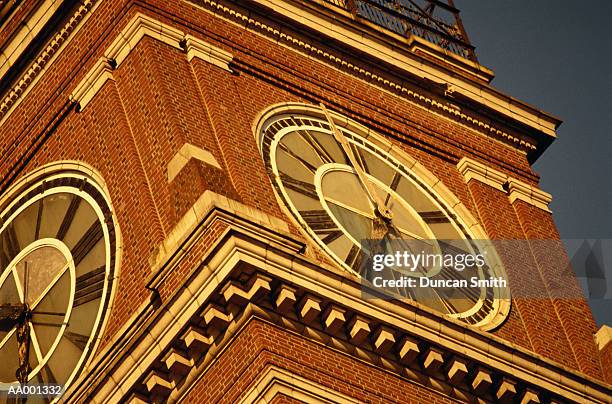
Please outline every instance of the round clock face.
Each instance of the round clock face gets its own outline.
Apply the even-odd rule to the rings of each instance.
[[[82,175],[63,174],[49,177],[30,186],[2,207],[0,215],[0,360],[0,383],[15,383],[19,382],[69,384],[87,362],[94,350],[107,313],[114,275],[115,234],[111,211],[100,190]]]
[[[388,152],[389,146],[379,140],[374,141],[371,133],[365,136],[345,128],[338,128],[336,136],[325,116],[314,117],[297,113],[276,116],[266,121],[261,132],[261,151],[277,195],[306,233],[334,260],[345,269],[369,279],[363,272],[362,260],[372,256],[373,250],[366,251],[362,240],[383,239],[387,242],[385,252],[392,254],[405,244],[405,250],[414,251],[417,244],[420,252],[430,254],[462,251],[475,254],[477,248],[470,235],[458,221],[455,214],[400,161]],[[482,326],[491,322],[498,312],[500,290],[494,287],[457,288],[443,294],[435,288],[399,288],[393,291],[393,297],[415,300],[436,310],[474,325]],[[410,272],[398,267],[391,268],[386,278],[397,279],[408,276],[448,280],[488,279],[501,276],[487,265],[462,271],[440,264],[419,272]],[[388,217],[381,221],[378,205],[383,205],[388,211]]]

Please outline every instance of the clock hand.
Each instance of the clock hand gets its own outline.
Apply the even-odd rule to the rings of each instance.
[[[372,184],[368,180],[365,173],[358,162],[345,137],[341,134],[323,103],[321,103],[320,106],[325,115],[328,122],[332,130],[332,134],[336,140],[341,146],[350,161],[350,162],[367,194],[376,209],[376,213],[381,216],[385,220],[390,221],[392,217],[392,213],[373,188]]]

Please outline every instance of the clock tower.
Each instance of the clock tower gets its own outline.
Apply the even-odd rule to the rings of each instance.
[[[532,165],[554,140],[561,120],[497,90],[490,84],[494,73],[479,63],[452,0],[82,0],[0,1],[0,361],[1,402],[12,385],[61,385],[61,395],[44,398],[69,402],[278,402],[513,402],[518,403],[611,402],[608,334],[598,333],[589,308],[571,268],[548,207],[552,197],[541,189]],[[446,260],[407,267],[406,251]]]

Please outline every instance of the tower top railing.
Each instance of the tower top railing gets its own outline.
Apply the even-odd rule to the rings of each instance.
[[[426,40],[461,57],[477,62],[474,47],[470,43],[460,18],[459,11],[454,5],[452,0],[443,1],[439,0],[324,0],[324,2],[351,12],[357,18],[361,18],[402,36],[408,37],[413,35]]]

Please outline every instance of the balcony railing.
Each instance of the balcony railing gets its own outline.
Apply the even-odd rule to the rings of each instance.
[[[415,35],[443,48],[455,54],[473,61],[477,61],[474,48],[470,43],[459,16],[459,10],[454,7],[452,0],[445,1],[431,0],[323,0],[326,2],[349,11],[357,17],[362,18],[379,26],[403,36]]]

